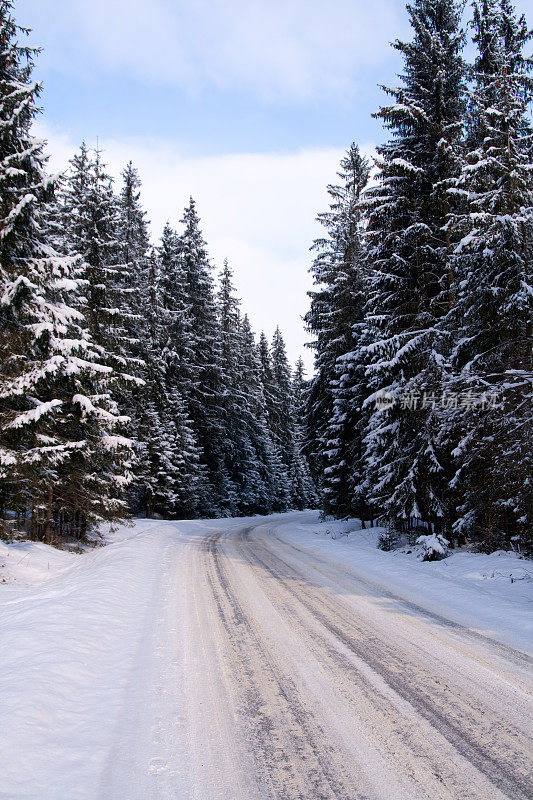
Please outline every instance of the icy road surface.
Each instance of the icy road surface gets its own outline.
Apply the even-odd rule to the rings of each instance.
[[[28,730],[18,744],[26,749],[24,775],[11,768],[8,750],[0,786],[0,797],[57,800],[420,800],[523,800],[533,798],[531,775],[531,661],[526,654],[427,609],[422,595],[416,604],[351,564],[341,563],[333,541],[322,547],[305,546],[287,523],[316,522],[316,515],[298,514],[244,521],[228,520],[209,523],[152,523],[152,529],[89,556],[107,567],[113,551],[117,567],[138,548],[158,546],[157,556],[144,564],[150,597],[149,613],[141,614],[144,588],[131,577],[120,590],[137,616],[138,638],[122,651],[124,630],[117,631],[116,646],[122,656],[106,675],[81,679],[66,740],[44,718],[37,733]],[[74,746],[77,707],[86,736],[91,724],[89,706],[96,709],[101,723],[81,749]],[[48,622],[41,609],[35,625]],[[91,663],[91,652],[84,651],[84,664]],[[65,580],[54,583],[55,597]],[[99,603],[98,585],[93,590],[95,604]]]

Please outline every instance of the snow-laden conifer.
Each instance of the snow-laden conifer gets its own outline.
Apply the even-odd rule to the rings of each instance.
[[[202,462],[207,470],[210,493],[205,509],[206,513],[228,512],[232,506],[232,488],[224,463],[224,415],[220,325],[215,302],[212,269],[194,200],[191,198],[182,218],[182,230],[178,239],[178,256],[183,278],[183,288],[190,325],[189,334],[191,378],[186,394],[194,432],[202,452]]]
[[[399,87],[386,90],[394,102],[377,113],[393,136],[378,151],[379,182],[369,190],[369,259],[372,269],[366,319],[379,330],[379,338],[367,347],[370,388],[369,404],[377,392],[387,392],[397,401],[389,408],[373,412],[367,436],[367,453],[374,504],[398,526],[420,518],[428,524],[444,525],[444,501],[446,473],[433,426],[428,423],[432,405],[423,408],[424,391],[430,397],[442,387],[448,341],[437,321],[450,310],[452,301],[449,262],[450,241],[446,227],[451,201],[448,191],[460,169],[462,127],[464,119],[464,67],[461,55],[464,39],[460,26],[461,6],[453,0],[419,0],[407,6],[414,35],[412,41],[393,44],[404,57],[404,70]]]
[[[313,244],[318,253],[311,269],[318,289],[311,293],[311,308],[306,318],[309,330],[315,335],[315,373],[308,391],[308,431],[316,445],[311,449],[313,461],[321,467],[320,482],[323,488],[325,512],[342,516],[353,514],[364,516],[364,502],[360,501],[362,479],[361,432],[364,374],[357,366],[357,352],[361,345],[361,331],[356,329],[362,322],[366,288],[360,211],[361,195],[368,181],[370,169],[367,159],[361,156],[358,146],[353,143],[342,160],[338,176],[341,184],[329,186],[330,210],[317,217],[325,229],[324,236]]]
[[[457,240],[452,261],[455,277],[455,304],[446,322],[455,335],[450,390],[475,399],[456,409],[449,423],[455,438],[454,461],[457,471],[451,485],[459,506],[454,529],[460,537],[471,536],[489,548],[509,544],[513,536],[530,541],[532,522],[531,452],[528,444],[533,428],[532,410],[533,228],[533,174],[531,165],[532,137],[528,111],[533,95],[532,61],[524,55],[524,48],[532,38],[524,17],[517,17],[509,0],[486,0],[475,4],[473,25],[478,54],[474,66],[474,84],[470,97],[468,149],[463,170],[451,193],[461,203],[449,226]]]
[[[79,306],[80,293],[86,286],[78,253],[60,257],[53,245],[58,241],[57,212],[53,206],[54,185],[45,172],[43,144],[30,135],[30,125],[37,111],[35,103],[40,87],[31,80],[32,59],[35,51],[19,44],[17,39],[27,33],[13,22],[11,1],[3,0],[0,4],[0,269],[0,481],[2,508],[17,512],[20,521],[26,520],[31,535],[50,540],[65,532],[83,537],[91,525],[123,516],[126,508],[119,495],[130,478],[129,442],[115,432],[122,417],[111,396],[104,388],[112,371],[101,349],[91,338]]]

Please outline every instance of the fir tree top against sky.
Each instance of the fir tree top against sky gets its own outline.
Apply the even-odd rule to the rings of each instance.
[[[117,176],[130,157],[139,170],[154,237],[158,237],[170,213],[174,225],[191,194],[195,197],[210,251],[219,266],[227,256],[235,272],[237,288],[249,310],[254,329],[272,331],[277,323],[286,334],[292,362],[301,352],[310,366],[311,354],[302,347],[307,338],[300,319],[307,309],[309,246],[318,233],[315,214],[327,206],[326,185],[334,180],[340,158],[354,138],[366,154],[385,138],[380,121],[370,117],[385,100],[379,85],[395,85],[402,58],[388,43],[411,35],[404,0],[331,0],[327,4],[316,0],[211,0],[207,3],[193,0],[85,0],[17,0],[16,12],[19,23],[32,28],[31,42],[43,47],[35,74],[44,84],[38,134],[48,139],[53,169],[62,169],[84,138],[91,147],[99,141],[110,171]],[[532,18],[533,0],[517,0],[516,9]]]

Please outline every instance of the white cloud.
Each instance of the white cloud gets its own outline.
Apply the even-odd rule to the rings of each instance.
[[[339,93],[349,91],[357,80],[382,61],[391,57],[389,42],[406,29],[406,17],[402,4],[391,0],[374,0],[370,4],[354,0],[189,0],[117,0],[35,0],[19,0],[24,15],[41,35],[45,35],[50,59],[88,75],[98,66],[125,69],[137,78],[176,85],[192,90],[208,85],[254,92],[270,98],[316,97],[325,91]]]
[[[191,193],[195,197],[211,255],[218,269],[226,256],[234,269],[237,288],[256,331],[263,329],[270,335],[278,323],[286,337],[291,360],[302,354],[310,366],[312,358],[304,343],[307,339],[301,320],[308,306],[306,292],[310,285],[308,270],[311,258],[308,247],[319,233],[316,214],[327,207],[326,185],[334,181],[342,151],[337,149],[307,150],[290,154],[238,154],[204,157],[184,157],[171,142],[130,140],[126,141],[99,140],[111,173],[118,177],[125,163],[131,159],[139,170],[143,183],[143,201],[151,219],[154,236],[158,237],[167,218],[176,226]],[[41,121],[37,127],[38,134],[49,141],[49,150],[52,154],[51,167],[58,171],[62,170],[78,145],[70,140],[68,135],[51,131]]]

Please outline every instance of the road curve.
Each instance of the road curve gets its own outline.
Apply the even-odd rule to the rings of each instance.
[[[187,731],[186,800],[479,800],[530,800],[533,796],[530,755],[532,723],[529,659],[524,655],[404,601],[345,567],[299,548],[283,537],[282,517],[226,532],[207,532],[190,543],[184,569],[184,588],[189,600],[184,630],[187,661],[184,670],[184,725]]]

